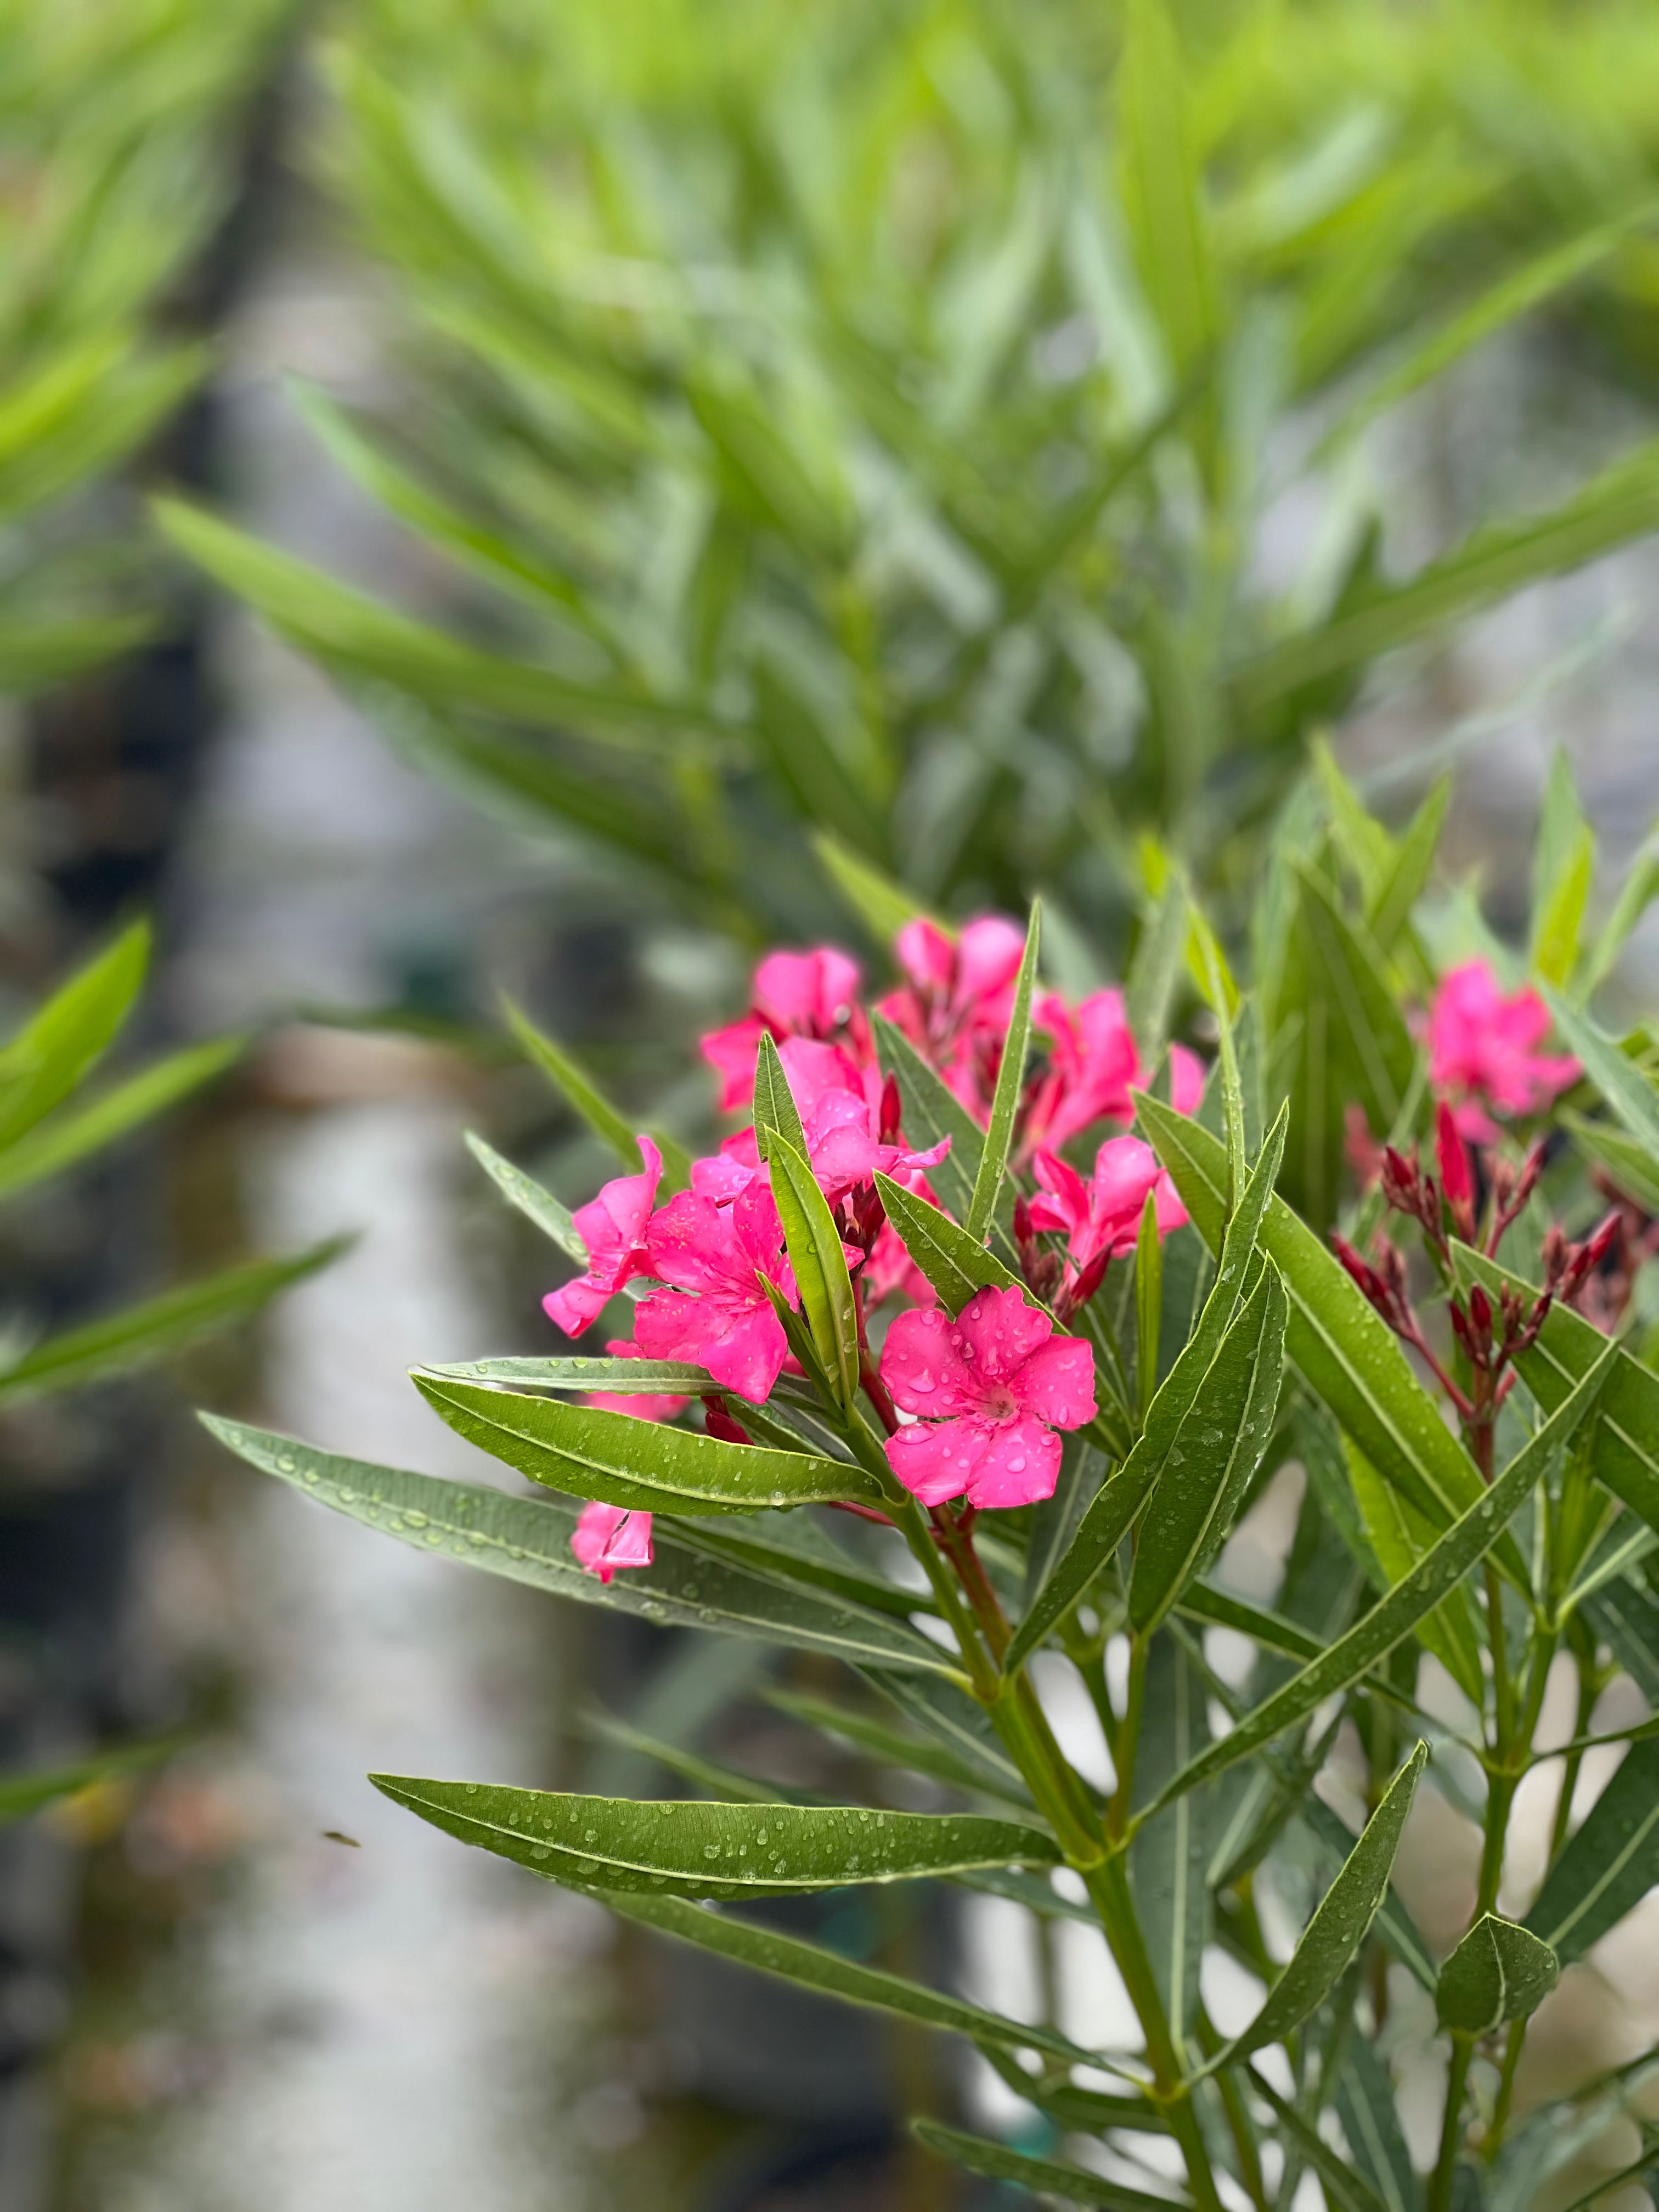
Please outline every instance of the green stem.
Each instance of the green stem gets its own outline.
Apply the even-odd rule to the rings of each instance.
[[[1471,2035],[1454,2033],[1447,2090],[1447,2100],[1437,2162],[1427,2199],[1428,2212],[1449,2212],[1453,2179],[1462,2134],[1462,2105],[1474,2039]]]
[[[1125,1711],[1114,1743],[1114,1758],[1117,1773],[1116,1785],[1108,1813],[1108,1832],[1116,1841],[1125,1833],[1132,1796],[1148,1658],[1148,1639],[1137,1634],[1131,1639]]]

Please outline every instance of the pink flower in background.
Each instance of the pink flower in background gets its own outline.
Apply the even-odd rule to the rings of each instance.
[[[785,1361],[787,1340],[763,1284],[775,1284],[793,1307],[799,1296],[784,1249],[781,1222],[770,1189],[757,1178],[725,1208],[690,1191],[679,1194],[653,1217],[649,1230],[647,1272],[669,1287],[646,1298],[638,1308],[635,1337],[648,1357],[683,1359],[703,1365],[717,1384],[755,1403],[764,1402]]]
[[[766,956],[757,967],[751,994],[751,1012],[738,1022],[703,1036],[700,1048],[722,1078],[719,1107],[722,1112],[747,1107],[752,1097],[756,1061],[762,1034],[771,1034],[776,1041],[795,1036],[825,1042],[842,1035],[861,1058],[868,1050],[867,1026],[856,999],[862,976],[856,963],[835,947],[822,946],[805,952],[777,951]]]
[[[1530,986],[1506,998],[1487,963],[1474,959],[1450,971],[1441,981],[1429,1016],[1430,1084],[1450,1097],[1458,1129],[1465,1137],[1477,1142],[1495,1142],[1500,1133],[1486,1108],[1510,1115],[1539,1112],[1581,1073],[1578,1060],[1570,1056],[1552,1057],[1536,1052],[1552,1027],[1548,1008]]]
[[[1114,989],[1093,993],[1073,1010],[1055,993],[1044,994],[1034,1007],[1034,1026],[1051,1039],[1049,1067],[1027,1110],[1024,1135],[1027,1146],[1041,1142],[1054,1149],[1102,1119],[1127,1121],[1133,1118],[1132,1089],[1142,1087],[1144,1079],[1135,1043],[1127,1021],[1121,993]]]
[[[585,1504],[571,1537],[571,1548],[583,1569],[607,1586],[617,1570],[649,1565],[653,1561],[652,1514],[648,1511],[631,1511],[596,1502]]]
[[[903,1296],[917,1307],[930,1307],[937,1302],[937,1291],[914,1261],[890,1224],[884,1220],[872,1244],[861,1279],[866,1308],[872,1309],[891,1296]],[[915,1190],[930,1204],[938,1203],[925,1184],[917,1184]]]
[[[644,1267],[646,1235],[661,1175],[661,1159],[657,1147],[647,1135],[637,1138],[645,1167],[642,1173],[616,1178],[604,1185],[597,1197],[575,1212],[573,1221],[588,1251],[588,1272],[544,1297],[543,1306],[550,1319],[571,1338],[582,1334],[613,1296]]]
[[[690,1401],[690,1397],[663,1393],[632,1393],[598,1391],[589,1394],[582,1402],[591,1407],[614,1412],[649,1421],[659,1422],[672,1420],[686,1409]],[[611,1357],[621,1359],[638,1359],[645,1357],[637,1344],[630,1340],[608,1340],[605,1350]]]
[[[1057,1480],[1061,1448],[1056,1430],[1078,1428],[1095,1415],[1093,1352],[1083,1340],[1056,1336],[1052,1317],[1028,1303],[1018,1289],[988,1287],[976,1292],[954,1322],[941,1309],[902,1312],[890,1326],[880,1360],[881,1378],[899,1408],[919,1417],[886,1441],[887,1457],[899,1480],[923,1504],[934,1505],[964,1494],[975,1507],[1012,1507],[1048,1497]]]
[[[875,1170],[902,1181],[939,1164],[951,1149],[948,1137],[926,1151],[914,1151],[897,1140],[897,1090],[873,1066],[860,1068],[839,1047],[806,1039],[788,1039],[779,1048],[780,1060],[802,1125],[808,1159],[821,1188],[832,1205],[857,1188],[869,1184]],[[724,1140],[718,1159],[693,1164],[692,1190],[722,1203],[761,1170],[757,1141],[752,1127]]]
[[[1032,1228],[1066,1234],[1069,1256],[1081,1273],[1100,1257],[1124,1255],[1134,1249],[1146,1196],[1153,1194],[1159,1237],[1184,1224],[1188,1218],[1171,1181],[1150,1146],[1130,1135],[1109,1139],[1100,1147],[1088,1182],[1066,1160],[1048,1150],[1037,1151],[1032,1170],[1041,1188],[1030,1205],[1029,1218]]]
[[[908,980],[908,987],[883,1000],[878,1009],[929,1060],[968,1110],[984,1120],[1012,1009],[1015,983],[1024,951],[1024,932],[1006,918],[988,915],[966,923],[954,940],[926,918],[916,918],[901,928],[894,946],[898,962]]]

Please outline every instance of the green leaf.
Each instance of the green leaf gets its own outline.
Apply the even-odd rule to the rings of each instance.
[[[469,1149],[507,1200],[585,1271],[589,1261],[589,1253],[569,1211],[539,1183],[503,1157],[473,1132],[467,1131],[464,1137]],[[632,1281],[623,1286],[625,1294],[637,1297],[642,1294],[642,1285]]]
[[[754,1102],[754,1125],[760,1153],[771,1170],[771,1182],[801,1303],[818,1359],[841,1406],[850,1413],[856,1402],[860,1386],[860,1355],[857,1309],[842,1240],[826,1200],[809,1164],[799,1115],[774,1040],[763,1032],[757,1054]]]
[[[627,1172],[640,1173],[644,1164],[635,1131],[628,1121],[604,1095],[574,1056],[539,1030],[511,1000],[503,1000],[503,1006],[517,1037],[530,1060],[545,1074],[576,1115],[615,1152]],[[659,1130],[653,1133],[663,1160],[665,1185],[670,1188],[687,1187],[690,1180],[690,1158],[684,1149]]]
[[[1559,1031],[1614,1115],[1630,1133],[1659,1160],[1659,1091],[1620,1047],[1578,1010],[1547,986],[1543,991]]]
[[[1304,1379],[1385,1479],[1400,1488],[1437,1528],[1479,1502],[1486,1495],[1478,1469],[1441,1419],[1439,1408],[1413,1376],[1399,1343],[1331,1254],[1283,1201],[1274,1197],[1267,1206],[1259,1240],[1280,1272],[1290,1303],[1285,1350]],[[1219,1247],[1224,1218],[1225,1155],[1217,1139],[1194,1123],[1141,1094],[1136,1103],[1142,1125],[1200,1233],[1213,1252]]]
[[[291,1258],[254,1261],[222,1272],[94,1322],[48,1338],[0,1376],[0,1403],[87,1385],[131,1371],[253,1314],[286,1289],[331,1262],[351,1240],[336,1237]]]
[[[280,635],[340,672],[386,683],[429,706],[467,708],[538,726],[569,725],[596,738],[714,727],[707,711],[689,702],[665,702],[623,681],[610,684],[575,681],[550,668],[488,653],[396,612],[196,508],[172,499],[152,501],[153,517],[168,541],[228,590],[249,603]]]
[[[1164,1794],[1166,1798],[1206,1782],[1310,1713],[1324,1699],[1351,1686],[1414,1629],[1494,1545],[1555,1454],[1565,1449],[1585,1417],[1597,1407],[1618,1351],[1609,1344],[1601,1358],[1476,1502],[1442,1535],[1415,1568],[1324,1654],[1248,1713],[1231,1733],[1176,1777]]]
[[[1016,1630],[1005,1658],[1005,1671],[1012,1674],[1079,1601],[1141,1511],[1162,1474],[1182,1424],[1199,1396],[1243,1291],[1245,1272],[1270,1203],[1273,1182],[1282,1160],[1287,1117],[1281,1109],[1227,1228],[1218,1277],[1187,1342],[1153,1398],[1141,1435],[1121,1467],[1102,1487],[1083,1516],[1074,1538]]]
[[[1344,1439],[1343,1449],[1349,1480],[1360,1512],[1369,1547],[1388,1586],[1400,1583],[1430,1548],[1435,1533],[1401,1494],[1385,1484],[1351,1440]],[[1478,1711],[1485,1699],[1480,1650],[1465,1592],[1459,1590],[1417,1628],[1418,1639],[1438,1659]]]
[[[1634,1745],[1549,1874],[1525,1925],[1565,1966],[1580,1958],[1659,1881],[1659,1739]]]
[[[905,1717],[981,1775],[980,1787],[994,1796],[1005,1796],[1024,1786],[1023,1778],[1005,1748],[987,1711],[945,1668],[930,1676],[862,1670],[876,1689]]]
[[[1396,847],[1392,862],[1374,901],[1367,906],[1366,923],[1373,945],[1384,958],[1393,951],[1429,878],[1452,793],[1452,778],[1443,775],[1430,790]]]
[[[884,950],[890,948],[901,929],[913,919],[927,919],[947,935],[952,933],[919,899],[826,830],[817,830],[811,839],[813,850],[824,871],[850,912],[862,923],[869,937]]]
[[[1195,2036],[1200,2010],[1200,1969],[1209,1932],[1210,1899],[1206,1881],[1212,1795],[1201,1792],[1182,1798],[1134,1838],[1128,1854],[1128,1871],[1139,1924],[1164,2002],[1170,2031],[1177,2053],[1184,2051]],[[1148,1653],[1134,1783],[1137,1799],[1146,1802],[1209,1741],[1205,1692],[1200,1674],[1176,1638],[1157,1637]]]
[[[945,1137],[951,1138],[951,1152],[928,1176],[944,1206],[964,1217],[970,1204],[984,1138],[982,1133],[949,1090],[902,1034],[878,1013],[871,1021],[882,1072],[897,1083],[901,1097],[902,1124],[908,1141],[917,1150],[929,1149]]]
[[[1659,1153],[1607,1122],[1589,1120],[1566,1109],[1559,1114],[1560,1121],[1570,1131],[1581,1152],[1604,1170],[1614,1185],[1650,1214],[1659,1214]]]
[[[427,1365],[422,1371],[452,1381],[501,1383],[545,1389],[556,1394],[580,1395],[600,1390],[617,1394],[666,1394],[695,1397],[716,1388],[705,1369],[692,1363],[660,1359],[635,1359],[594,1355],[573,1355],[561,1358],[512,1357]]]
[[[1612,911],[1595,942],[1587,953],[1576,983],[1575,995],[1581,1002],[1588,998],[1611,972],[1634,928],[1659,890],[1659,854],[1650,845],[1634,856]]]
[[[1276,1268],[1267,1262],[1250,1297],[1236,1314],[1171,1445],[1140,1530],[1128,1599],[1130,1621],[1142,1637],[1159,1623],[1188,1585],[1203,1572],[1218,1551],[1271,1437],[1280,1384],[1287,1303]]]
[[[1167,1036],[1170,1008],[1185,961],[1188,931],[1186,886],[1177,872],[1171,871],[1155,906],[1145,920],[1125,982],[1125,1011],[1128,1026],[1145,1061],[1154,1062]]]
[[[86,671],[119,659],[154,636],[157,625],[153,616],[0,620],[0,693],[20,697],[62,683]]]
[[[1328,2143],[1315,2127],[1283,2099],[1255,2067],[1248,2069],[1253,2089],[1270,2106],[1285,2133],[1288,2135],[1319,2178],[1331,2203],[1340,2212],[1404,2212],[1403,2206],[1386,2205],[1361,2176]]]
[[[1069,2063],[1094,2063],[1091,2056],[1048,2029],[1012,2021],[970,2003],[797,1938],[675,1897],[599,1891],[594,1893],[617,1915],[738,1963],[838,1998],[1009,2050],[1035,2050]]]
[[[150,945],[149,927],[142,922],[133,926],[61,987],[0,1050],[0,1150],[13,1146],[74,1089],[111,1045],[132,1009],[147,970]]]
[[[1240,706],[1251,714],[1320,680],[1369,665],[1382,654],[1543,577],[1565,573],[1659,526],[1659,442],[1642,447],[1553,510],[1521,520],[1487,526],[1405,583],[1374,586],[1340,608],[1329,621],[1286,639],[1243,665],[1233,679]]]
[[[665,1522],[654,1528],[653,1563],[618,1575],[607,1586],[579,1567],[569,1546],[580,1509],[555,1500],[525,1498],[322,1452],[287,1437],[203,1414],[204,1425],[240,1458],[328,1508],[418,1550],[438,1553],[495,1575],[584,1603],[639,1616],[661,1626],[696,1627],[819,1652],[874,1668],[917,1668],[945,1676],[955,1673],[948,1654],[912,1629],[839,1595],[834,1601],[691,1544],[687,1533]]]
[[[1141,278],[1158,318],[1172,366],[1178,376],[1195,368],[1215,348],[1218,336],[1216,282],[1182,64],[1173,17],[1157,0],[1133,0],[1127,15],[1119,81],[1119,117],[1123,166],[1123,204],[1133,237]]]
[[[797,817],[806,822],[828,823],[860,850],[882,855],[888,846],[879,793],[861,787],[789,672],[769,656],[757,656],[751,665],[755,733]]]
[[[707,1434],[638,1420],[626,1414],[453,1381],[419,1369],[412,1376],[426,1401],[456,1432],[527,1476],[558,1490],[624,1508],[690,1514],[740,1512],[851,1498],[879,1504],[883,1494],[864,1469],[815,1455],[734,1443]]]
[[[1398,1844],[1429,1753],[1420,1741],[1399,1771],[1312,1917],[1258,2014],[1244,2031],[1206,2065],[1205,2072],[1234,2064],[1266,2045],[1282,2040],[1324,2001],[1362,1947],[1385,1897]]]
[[[642,1802],[378,1774],[368,1778],[386,1796],[461,1841],[478,1845],[567,1886],[699,1899],[793,1896],[851,1884],[882,1884],[986,1867],[1053,1864],[1060,1856],[1053,1839],[1030,1827],[980,1816],[894,1813],[860,1808],[824,1809],[786,1804],[738,1805],[666,1800]]]
[[[1437,1982],[1438,1961],[1396,1893],[1390,1890],[1382,1900],[1374,1931],[1424,1990],[1432,1992]],[[1334,1812],[1310,1788],[1297,1806],[1297,1820],[1313,1837],[1328,1858],[1338,1867],[1345,1862],[1354,1841],[1352,1834]]]
[[[953,1316],[982,1287],[1018,1288],[1032,1306],[1040,1303],[1000,1260],[940,1210],[898,1185],[878,1170],[873,1177],[888,1219],[907,1250]]]
[[[1611,1648],[1614,1657],[1651,1705],[1659,1705],[1659,1604],[1629,1579],[1621,1579],[1598,1591],[1587,1607],[1588,1618]]]
[[[988,1235],[1001,1188],[1023,1087],[1030,1030],[1031,996],[1036,977],[1041,933],[1041,903],[1034,901],[988,1121],[965,1222],[967,1235],[981,1245]]]
[[[765,1133],[776,1133],[800,1155],[805,1156],[806,1144],[798,1109],[775,1044],[769,1035],[763,1036],[757,1049],[753,1112],[758,1142]]]
[[[914,2132],[927,2148],[965,2171],[994,2181],[1010,2181],[1036,2195],[1057,2197],[1072,2203],[1109,2208],[1109,2212],[1166,2212],[1171,2199],[1134,2190],[1085,2168],[1028,2154],[996,2142],[921,2118],[912,2123]]]
[[[764,1575],[850,1598],[854,1602],[908,1621],[916,1613],[937,1611],[937,1601],[930,1593],[905,1589],[884,1579],[836,1545],[817,1522],[806,1515],[772,1511],[738,1519],[724,1517],[670,1522],[677,1540],[690,1551]]]
[[[244,1039],[230,1038],[186,1048],[160,1060],[85,1106],[59,1115],[0,1152],[0,1197],[64,1170],[164,1110],[212,1079],[242,1054]]]
[[[1554,1951],[1528,1929],[1487,1911],[1475,1922],[1443,1966],[1437,1990],[1437,2011],[1441,2027],[1468,2036],[1485,2035],[1511,2021],[1528,2017],[1556,1986],[1561,1966]]]
[[[1557,748],[1547,779],[1534,860],[1529,966],[1543,981],[1560,988],[1569,981],[1577,963],[1581,930],[1595,870],[1595,846],[1593,832],[1582,811],[1564,750]]]
[[[1607,1387],[1590,1464],[1595,1479],[1655,1530],[1659,1530],[1659,1376],[1621,1349]],[[1608,1340],[1581,1316],[1559,1302],[1553,1304],[1534,1346],[1517,1358],[1522,1380],[1546,1413],[1553,1413],[1605,1352]],[[1498,1263],[1454,1241],[1453,1262],[1461,1283],[1479,1282],[1492,1294],[1510,1285],[1532,1305],[1542,1293]]]
[[[1162,1244],[1158,1224],[1155,1193],[1149,1189],[1143,1205],[1134,1255],[1134,1285],[1137,1325],[1136,1374],[1139,1418],[1143,1430],[1158,1384],[1159,1344],[1163,1296]]]
[[[172,1736],[115,1747],[70,1765],[0,1776],[0,1828],[27,1818],[46,1805],[157,1764],[179,1748],[181,1739]]]
[[[1182,1592],[1175,1609],[1181,1615],[1208,1625],[1228,1627],[1250,1638],[1264,1650],[1304,1661],[1317,1656],[1325,1647],[1319,1639],[1277,1613],[1251,1604],[1233,1595],[1205,1583],[1193,1583]]]

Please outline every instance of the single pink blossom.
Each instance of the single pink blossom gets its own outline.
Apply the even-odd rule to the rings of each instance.
[[[1186,1047],[1176,1042],[1170,1047],[1171,1103],[1177,1113],[1188,1116],[1195,1113],[1201,1101],[1206,1081],[1206,1072],[1204,1062]]]
[[[605,1184],[597,1196],[575,1212],[572,1219],[589,1253],[587,1273],[544,1297],[544,1310],[556,1326],[572,1338],[580,1336],[626,1282],[644,1269],[647,1231],[660,1178],[662,1164],[658,1148],[649,1137],[641,1133],[637,1139],[645,1164],[644,1172],[617,1178]]]
[[[966,923],[954,940],[931,921],[918,917],[902,927],[894,949],[908,984],[881,1002],[879,1010],[921,1052],[967,1109],[982,1121],[986,1117],[1012,1007],[1015,985],[1024,951],[1024,933],[1014,921],[988,915]]]
[[[1145,1078],[1120,991],[1110,989],[1094,993],[1072,1010],[1057,994],[1045,994],[1034,1006],[1034,1025],[1050,1037],[1049,1064],[1030,1101],[1024,1121],[1024,1144],[1028,1150],[1040,1143],[1054,1150],[1102,1119],[1128,1122],[1134,1114],[1131,1091],[1143,1086]],[[1176,1065],[1184,1090],[1189,1086],[1188,1054]]]
[[[1159,1237],[1186,1224],[1188,1217],[1171,1180],[1150,1146],[1130,1135],[1108,1139],[1098,1150],[1092,1174],[1087,1182],[1061,1156],[1044,1149],[1037,1151],[1031,1167],[1041,1190],[1030,1204],[1030,1222],[1034,1229],[1065,1233],[1068,1240],[1068,1255],[1081,1274],[1103,1255],[1117,1256],[1134,1249],[1146,1196],[1153,1194]]]
[[[793,1036],[825,1041],[842,1036],[861,1058],[868,1054],[868,1027],[856,999],[861,978],[857,963],[835,947],[822,946],[805,952],[775,951],[758,963],[752,986],[750,1012],[739,1020],[702,1038],[702,1054],[723,1078],[719,1103],[721,1112],[744,1108],[752,1098],[756,1061],[763,1033],[780,1041]]]
[[[672,1421],[685,1410],[691,1400],[687,1396],[669,1394],[596,1391],[588,1395],[583,1401],[589,1407],[622,1413],[649,1422]],[[608,1340],[605,1350],[611,1357],[621,1359],[638,1359],[645,1357],[637,1344],[630,1340]]]
[[[639,1304],[635,1338],[646,1356],[687,1360],[703,1365],[717,1384],[758,1405],[767,1398],[787,1354],[785,1333],[763,1286],[768,1281],[781,1290],[793,1308],[798,1298],[775,1203],[765,1182],[757,1178],[726,1207],[688,1191],[678,1194],[651,1219],[647,1272],[669,1287],[649,1296]]]
[[[926,1505],[935,1505],[964,1494],[978,1507],[1013,1507],[1048,1497],[1054,1488],[1062,1450],[1056,1429],[1077,1429],[1096,1413],[1092,1348],[1083,1340],[1056,1336],[1052,1317],[1027,1302],[1018,1289],[987,1287],[975,1293],[954,1322],[941,1309],[902,1312],[890,1327],[880,1364],[881,1378],[899,1408],[920,1417],[886,1441],[887,1456],[899,1480]]]
[[[1528,1115],[1541,1110],[1582,1072],[1572,1056],[1548,1056],[1536,1052],[1552,1028],[1548,1008],[1529,986],[1506,998],[1487,963],[1474,959],[1443,976],[1429,1014],[1430,1085],[1449,1098],[1459,1131],[1475,1142],[1496,1142],[1499,1133],[1487,1109],[1508,1115]]]
[[[584,1506],[571,1538],[571,1547],[582,1568],[607,1586],[617,1570],[647,1566],[653,1563],[652,1514],[648,1511],[629,1510],[592,1501]]]

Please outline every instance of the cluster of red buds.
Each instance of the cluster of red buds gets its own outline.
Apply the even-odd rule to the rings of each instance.
[[[1016,1199],[1013,1212],[1013,1231],[1022,1277],[1028,1288],[1051,1310],[1061,1327],[1099,1291],[1115,1252],[1109,1242],[1079,1265],[1070,1264],[1063,1252],[1042,1240],[1031,1220],[1031,1202],[1023,1195]]]
[[[1451,1248],[1452,1237],[1492,1257],[1534,1193],[1544,1163],[1543,1144],[1534,1143],[1519,1166],[1499,1157],[1483,1162],[1487,1194],[1483,1222],[1474,1163],[1447,1106],[1440,1104],[1437,1127],[1438,1178],[1425,1171],[1417,1156],[1387,1146],[1381,1155],[1379,1179],[1382,1195],[1391,1210],[1418,1224],[1447,1288],[1449,1327],[1468,1364],[1471,1385],[1466,1389],[1446,1368],[1430,1345],[1409,1296],[1405,1259],[1394,1242],[1379,1235],[1369,1261],[1341,1236],[1332,1236],[1333,1249],[1352,1279],[1389,1328],[1422,1358],[1458,1412],[1478,1462],[1489,1473],[1492,1424],[1515,1380],[1514,1362],[1533,1346],[1554,1303],[1582,1303],[1625,1228],[1618,1208],[1586,1239],[1571,1243],[1557,1224],[1544,1243],[1544,1285],[1534,1298],[1505,1282],[1494,1298],[1478,1283],[1459,1295]]]

